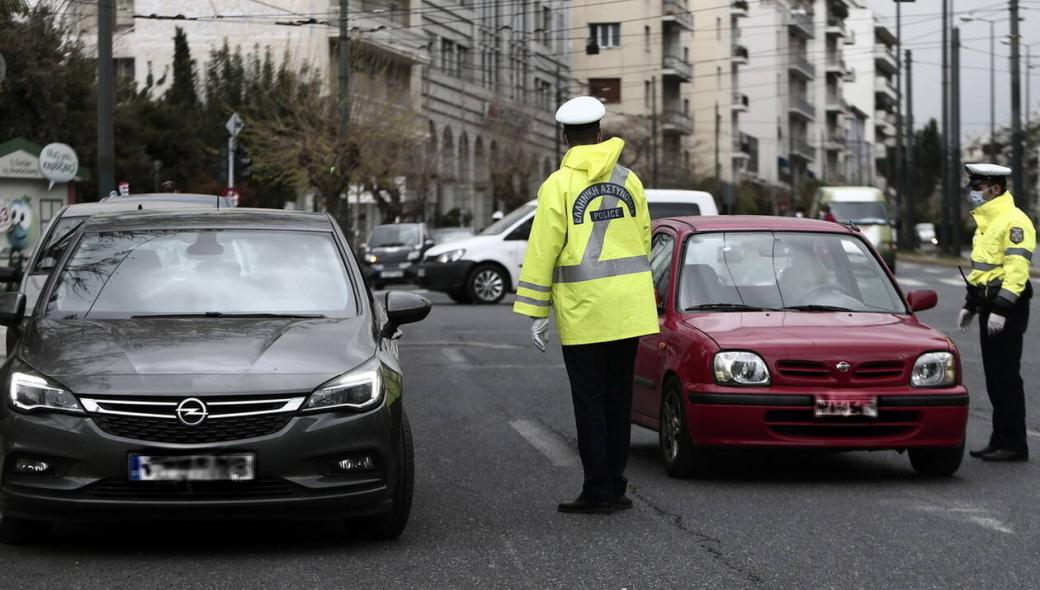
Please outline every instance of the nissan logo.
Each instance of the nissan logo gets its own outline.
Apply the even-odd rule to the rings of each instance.
[[[851,366],[848,362],[842,361],[836,364],[836,368],[839,372],[846,373],[850,370]]]
[[[196,426],[203,422],[208,415],[208,411],[206,405],[200,400],[196,398],[188,398],[179,403],[175,412],[178,419],[182,424],[189,426]]]

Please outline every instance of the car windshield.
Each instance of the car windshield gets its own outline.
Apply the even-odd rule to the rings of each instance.
[[[485,229],[479,234],[483,236],[497,235],[502,233],[509,229],[518,221],[536,210],[535,205],[524,205],[508,214]]]
[[[830,202],[831,211],[837,220],[842,222],[849,221],[859,224],[883,224],[888,223],[888,219],[885,204],[877,201],[864,201],[860,202]]]
[[[414,224],[400,224],[398,225],[389,225],[379,226],[374,229],[370,235],[366,243],[369,248],[389,247],[412,246],[418,245],[419,241],[419,226]]]
[[[679,281],[678,301],[681,309],[690,311],[707,310],[789,309],[811,311],[845,311],[891,313],[906,313],[905,306],[890,279],[864,242],[854,235],[783,232],[722,232],[693,235],[688,239]]]
[[[48,228],[49,233],[44,244],[39,245],[39,254],[30,273],[49,272],[62,254],[70,236],[86,218],[81,216],[64,216],[58,219],[54,228]]]
[[[216,315],[259,314],[344,317],[356,315],[356,303],[342,257],[330,233],[255,230],[144,230],[94,233],[85,234],[61,271],[48,301],[46,315],[61,318],[123,318],[146,315]]]
[[[694,203],[674,203],[648,202],[648,206],[651,219],[658,219],[667,217],[690,216],[700,215],[700,209],[698,205]]]
[[[472,237],[474,234],[472,230],[468,228],[450,228],[446,229],[437,229],[432,232],[432,237],[437,244],[448,243]]]

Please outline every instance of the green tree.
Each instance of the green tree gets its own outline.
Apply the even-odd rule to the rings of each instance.
[[[911,196],[912,200],[913,223],[938,221],[937,209],[935,205],[936,188],[940,178],[940,167],[942,159],[942,138],[936,121],[933,117],[923,128],[914,131],[914,146]]]
[[[198,100],[196,89],[198,82],[198,78],[194,61],[191,57],[187,36],[181,27],[176,27],[174,39],[173,78],[172,85],[166,96],[167,102],[175,106],[190,108],[197,106]]]

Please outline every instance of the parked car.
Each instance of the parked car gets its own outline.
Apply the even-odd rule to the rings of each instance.
[[[426,289],[448,293],[453,301],[460,303],[494,304],[500,302],[507,292],[516,290],[522,263],[537,204],[537,200],[532,200],[497,221],[473,238],[444,245],[437,245],[427,251],[418,275],[419,284]],[[646,194],[652,220],[677,212],[699,212],[703,215],[717,215],[717,209],[710,194],[697,191],[680,191],[647,189]]]
[[[411,435],[403,404],[402,375],[396,343],[401,325],[425,318],[431,304],[415,294],[390,292],[376,300],[365,288],[359,268],[337,224],[326,214],[253,209],[195,210],[96,215],[84,221],[70,239],[27,324],[0,371],[7,401],[0,404],[0,541],[39,540],[53,522],[74,519],[108,521],[201,518],[345,518],[368,534],[382,539],[399,535],[407,522],[412,498],[413,462]],[[26,296],[19,291],[0,295],[0,324],[12,325],[23,318]]]
[[[188,203],[203,206],[211,206],[221,208],[229,208],[237,206],[238,202],[237,198],[214,195],[189,193],[142,193],[127,195],[115,195],[102,198],[99,202],[103,203],[130,202],[140,203],[155,202],[165,202]]]
[[[464,227],[445,227],[431,230],[431,236],[436,246],[455,242],[470,238],[477,234],[472,228]]]
[[[889,216],[887,203],[881,190],[871,186],[836,186],[832,187],[822,187],[818,190],[813,206],[812,215],[817,218],[821,206],[827,205],[831,208],[831,212],[839,222],[850,222],[858,226],[866,237],[881,255],[885,263],[892,272],[896,271],[897,234],[894,223]]]
[[[914,313],[936,305],[935,291],[914,291],[905,296],[865,236],[855,228],[818,220],[777,217],[736,216],[666,219],[655,224],[651,260],[652,273],[659,303],[661,332],[640,339],[635,371],[632,422],[659,432],[660,455],[670,476],[706,476],[720,448],[776,448],[908,451],[912,467],[922,475],[952,475],[961,464],[969,406],[956,345],[940,332],[922,323]]]
[[[914,225],[917,238],[918,248],[923,251],[934,251],[938,246],[938,241],[934,224],[932,223],[919,223]]]
[[[425,223],[396,223],[376,226],[361,247],[363,267],[368,283],[378,290],[389,284],[414,283],[418,277],[417,272],[423,253],[435,244]]]

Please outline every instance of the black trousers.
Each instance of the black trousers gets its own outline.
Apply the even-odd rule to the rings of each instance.
[[[1024,333],[1028,325],[1030,288],[1007,316],[1004,331],[992,336],[987,333],[986,325],[990,314],[989,306],[980,306],[979,313],[980,340],[987,392],[993,408],[992,432],[990,439],[990,446],[1017,452],[1028,452],[1024,387],[1020,372]]]
[[[563,346],[563,355],[570,383],[574,408],[579,450],[584,472],[583,496],[591,502],[610,501],[623,495],[627,488],[627,480],[624,475],[630,444],[630,420],[634,366],[639,338],[627,339],[594,344]]]

